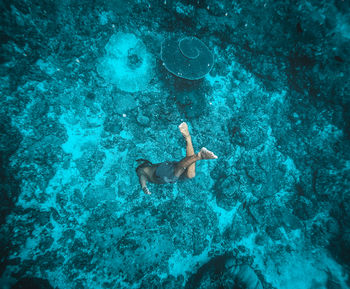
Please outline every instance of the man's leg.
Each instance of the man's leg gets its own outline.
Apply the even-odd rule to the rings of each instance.
[[[186,141],[186,158],[195,154],[194,151],[190,134],[188,128],[187,124],[184,122],[183,122],[179,125],[179,129]],[[195,163],[193,163],[187,167],[186,176],[191,179],[195,177]]]
[[[187,156],[184,158],[176,165],[174,173],[176,177],[180,177],[189,166],[199,160],[208,159],[216,159],[217,157],[214,153],[210,151],[203,147],[198,154],[195,154],[191,156]]]

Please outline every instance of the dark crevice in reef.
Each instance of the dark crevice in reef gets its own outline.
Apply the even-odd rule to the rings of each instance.
[[[344,126],[344,131],[346,139],[350,141],[350,102],[343,106],[343,116],[345,127]]]
[[[6,222],[6,218],[13,208],[20,191],[19,181],[15,179],[14,174],[11,169],[9,164],[11,155],[15,153],[22,139],[22,137],[18,130],[11,126],[11,121],[9,117],[5,115],[0,115],[0,189],[0,227]],[[6,266],[6,261],[10,248],[10,239],[3,236],[0,239],[0,258],[1,262],[0,269],[0,275],[2,274],[4,269]]]
[[[233,257],[232,253],[226,253],[226,254],[212,258],[211,260],[200,267],[188,280],[186,284],[185,289],[194,289],[199,287],[204,276],[206,273],[211,272],[215,274],[213,275],[218,275],[223,273],[225,269],[225,264],[229,259]]]
[[[49,280],[39,278],[31,277],[26,277],[21,279],[18,282],[12,286],[11,289],[53,289],[53,288],[48,281]]]
[[[17,198],[20,191],[19,182],[15,179],[14,174],[9,166],[10,158],[16,151],[22,139],[20,132],[12,126],[11,127],[10,118],[4,115],[0,115],[0,124],[1,146],[0,148],[1,152],[0,161],[1,167],[0,174],[1,204],[0,223],[1,225],[5,223],[5,219],[12,207]]]
[[[260,273],[256,272],[248,265],[247,266],[248,261],[237,257],[232,252],[228,252],[222,255],[214,257],[208,262],[201,266],[188,280],[185,286],[185,289],[205,288],[222,288],[245,289],[255,289],[272,288],[269,284],[265,282],[263,287],[262,283],[263,279]]]
[[[333,237],[330,241],[328,246],[328,250],[332,253],[333,257],[340,263],[345,265],[349,274],[350,272],[350,233],[349,229],[350,225],[350,195],[343,197],[345,198],[339,201],[339,206],[331,211],[331,216],[338,220],[339,226],[339,233]]]

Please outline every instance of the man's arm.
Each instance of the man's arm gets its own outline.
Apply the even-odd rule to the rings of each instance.
[[[139,181],[143,191],[147,194],[150,195],[151,193],[148,189],[146,183],[147,179],[145,175],[141,174],[139,176]]]

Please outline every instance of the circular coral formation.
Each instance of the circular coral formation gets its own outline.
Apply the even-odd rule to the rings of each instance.
[[[133,34],[119,32],[112,36],[105,47],[106,53],[104,57],[100,59],[97,68],[98,73],[107,81],[116,85],[120,89],[127,92],[135,92],[144,90],[147,86],[153,76],[153,70],[155,62],[151,55],[148,53],[144,43]]]
[[[178,41],[167,39],[162,42],[161,57],[167,70],[177,76],[189,80],[197,80],[203,78],[212,69],[214,62],[213,55],[206,45],[202,41],[195,37],[185,37]]]

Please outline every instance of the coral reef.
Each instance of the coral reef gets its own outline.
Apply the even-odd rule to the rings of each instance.
[[[152,1],[138,0],[56,1],[14,0],[1,2],[0,33],[0,152],[1,168],[0,287],[6,289],[30,286],[64,289],[97,288],[249,288],[280,289],[349,288],[350,236],[350,98],[349,1],[212,1]],[[195,179],[164,185],[150,185],[151,197],[141,191],[135,170],[139,157],[155,163],[182,159],[186,153],[185,142],[177,127],[183,120],[188,123],[195,151],[204,146],[215,152],[219,159],[211,162],[197,162]],[[204,61],[194,62],[202,50],[207,52]],[[166,61],[163,45],[172,40]],[[169,66],[161,65],[167,61],[176,67]],[[188,63],[195,63],[187,73]],[[176,76],[178,71],[186,78]]]
[[[175,75],[182,78],[192,80],[197,80],[203,78],[212,69],[214,62],[213,54],[209,50],[206,45],[197,38],[193,37],[185,37],[178,41],[170,39],[165,39],[162,44],[161,51],[161,58],[166,68]]]
[[[114,84],[120,89],[127,92],[137,92],[145,89],[153,76],[153,70],[155,62],[152,55],[148,53],[146,48],[142,41],[135,36],[134,34],[118,32],[110,38],[105,48],[106,52],[105,56],[101,58],[97,66],[98,73],[110,83]]]

